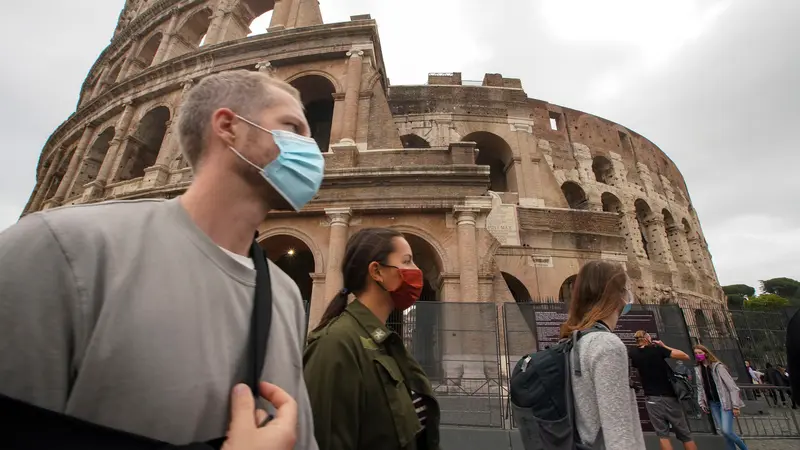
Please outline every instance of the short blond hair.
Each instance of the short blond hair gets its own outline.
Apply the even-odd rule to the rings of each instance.
[[[242,70],[236,70],[214,74],[206,77],[188,92],[181,105],[178,129],[180,147],[186,160],[194,169],[202,158],[213,113],[220,108],[227,108],[244,117],[252,117],[273,104],[274,98],[271,91],[276,88],[287,92],[300,102],[301,98],[298,90],[286,82],[272,77],[265,73]]]

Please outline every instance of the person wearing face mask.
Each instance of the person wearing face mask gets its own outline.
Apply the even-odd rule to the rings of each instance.
[[[739,416],[740,410],[744,405],[740,395],[740,390],[727,368],[708,348],[700,344],[696,344],[693,349],[697,364],[696,369],[697,391],[698,403],[705,414],[711,413],[713,420],[725,439],[727,450],[747,450],[747,444],[735,433],[733,424],[734,418]]]
[[[575,409],[575,420],[580,442],[593,448],[604,448],[608,450],[642,450],[645,446],[634,392],[630,385],[630,379],[627,348],[620,338],[613,333],[620,316],[629,312],[633,303],[633,297],[626,272],[622,266],[616,263],[601,260],[587,262],[578,273],[571,296],[568,319],[561,327],[561,338],[568,338],[573,331],[596,330],[581,337],[576,344],[582,375],[572,375],[572,387]]]
[[[440,411],[427,376],[405,347],[400,336],[387,328],[386,322],[392,312],[406,310],[418,300],[423,286],[423,274],[415,264],[410,245],[400,232],[384,228],[367,228],[359,231],[348,240],[342,264],[344,287],[331,302],[318,325],[310,335],[304,357],[304,371],[314,416],[315,434],[320,450],[391,450],[396,449],[437,450],[439,446],[439,429]],[[355,298],[348,306],[348,297],[351,293]]]
[[[31,214],[0,234],[0,394],[10,401],[43,409],[42,418],[61,413],[68,424],[83,423],[98,427],[84,435],[89,439],[115,431],[177,446],[229,437],[225,449],[316,449],[310,406],[302,371],[302,350],[305,339],[305,314],[298,288],[289,276],[265,258],[253,237],[271,209],[298,210],[314,197],[323,179],[324,159],[310,134],[298,91],[288,84],[261,73],[240,70],[208,75],[187,93],[181,106],[177,131],[183,156],[193,169],[193,182],[184,194],[171,200],[150,199],[114,201],[60,208]],[[255,411],[253,395],[281,398],[286,411],[261,429],[266,413]],[[34,421],[35,438],[59,440],[48,448],[96,448],[89,445],[70,445],[64,434],[51,434],[60,425]],[[233,398],[240,411],[238,424],[246,424],[240,408],[250,409],[250,427],[229,425],[232,388],[242,382]],[[271,316],[269,327],[259,328],[257,322]],[[99,448],[133,448],[120,443]],[[260,380],[274,384],[265,392]]]

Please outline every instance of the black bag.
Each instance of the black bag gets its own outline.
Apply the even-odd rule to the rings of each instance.
[[[0,448],[12,450],[58,449],[103,450],[161,450],[174,449],[199,450],[220,449],[226,438],[222,437],[206,442],[177,446],[142,436],[102,426],[32,405],[0,394]],[[252,242],[250,255],[254,262],[256,273],[256,284],[250,334],[251,350],[253,354],[247,372],[247,379],[242,381],[248,384],[257,398],[259,397],[258,386],[265,359],[267,342],[271,325],[272,307],[272,291],[268,264],[264,252],[257,243]]]
[[[609,330],[600,324],[586,330],[573,332],[571,338],[564,339],[544,350],[527,355],[519,361],[512,372],[510,380],[510,403],[526,450],[557,450],[596,449],[604,447],[603,434],[601,427],[593,446],[587,446],[581,443],[577,432],[572,387],[572,376],[582,376],[579,356],[576,346],[578,340],[589,333]]]

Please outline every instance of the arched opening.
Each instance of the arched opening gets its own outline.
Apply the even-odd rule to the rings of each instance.
[[[614,185],[614,172],[613,165],[610,160],[602,156],[596,156],[593,160],[592,168],[597,182],[609,185]]]
[[[568,181],[561,185],[561,189],[566,199],[568,204],[571,209],[584,210],[588,209],[588,200],[583,189],[576,183]]]
[[[281,234],[268,237],[259,243],[263,248],[269,259],[285,272],[297,285],[305,305],[310,302],[312,295],[313,281],[310,274],[315,273],[315,260],[312,252],[302,240],[290,235]]]
[[[402,141],[403,148],[430,148],[430,145],[427,140],[415,134],[407,134],[400,137],[401,143]]]
[[[205,44],[205,38],[211,23],[212,15],[212,11],[207,8],[203,8],[190,16],[180,27],[173,40],[170,53],[167,57],[172,58],[177,57],[195,50]]]
[[[327,152],[329,148],[334,106],[333,94],[335,93],[335,88],[331,81],[321,75],[307,75],[296,79],[290,82],[300,93],[305,110],[305,114],[311,131],[312,138],[314,138],[322,152]]]
[[[157,52],[163,37],[162,33],[154,33],[146,42],[139,52],[134,63],[137,68],[137,72],[145,69],[151,66],[152,63]]]
[[[574,286],[577,278],[577,274],[571,276],[566,278],[562,284],[559,293],[559,301],[563,303],[569,304],[571,300]]]
[[[250,24],[249,27],[250,32],[247,37],[266,33],[271,24],[273,14],[273,10],[271,8],[270,10],[259,14]]]
[[[56,170],[52,175],[47,186],[43,186],[40,188],[46,189],[46,193],[44,197],[45,200],[52,198],[56,193],[61,182],[66,173],[70,159],[69,156],[75,151],[75,147],[68,152],[66,156],[53,160],[50,164],[57,164]]]
[[[123,181],[143,177],[145,169],[155,164],[163,140],[167,130],[170,112],[166,106],[161,106],[148,111],[141,120],[136,132],[129,136],[122,160],[124,164],[121,168],[117,181]]]
[[[442,375],[441,357],[442,353],[440,331],[442,327],[443,314],[441,308],[442,304],[438,302],[443,265],[438,253],[435,248],[424,239],[414,234],[404,233],[406,239],[411,247],[415,264],[422,270],[424,279],[422,292],[419,300],[414,306],[402,312],[396,311],[391,314],[387,322],[387,326],[399,334],[409,350],[430,377],[436,378]]]
[[[489,132],[480,131],[468,134],[461,139],[465,142],[475,142],[478,153],[476,160],[476,165],[484,165],[490,167],[490,185],[489,189],[496,192],[518,192],[518,185],[513,168],[513,153],[508,143],[501,137]]]
[[[610,212],[620,214],[623,212],[622,204],[620,200],[614,195],[610,193],[606,192],[601,195],[602,208],[604,212]]]
[[[503,278],[516,303],[532,303],[532,298],[526,286],[518,279],[512,275],[505,272],[500,272]]]
[[[639,228],[644,251],[648,259],[652,259],[655,254],[653,246],[654,240],[647,227],[651,222],[653,218],[653,214],[651,209],[645,201],[641,199],[637,199],[634,204],[636,213],[636,216]]]
[[[111,142],[115,135],[115,127],[109,127],[97,136],[86,152],[78,173],[75,178],[67,198],[79,195],[83,190],[85,185],[96,179]]]
[[[119,77],[123,58],[122,58],[113,66],[105,75],[103,75],[99,83],[97,94],[101,93],[107,90],[109,87],[114,85]]]

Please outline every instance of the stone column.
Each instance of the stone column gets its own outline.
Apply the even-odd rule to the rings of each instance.
[[[476,222],[478,213],[478,209],[462,206],[455,206],[454,213],[457,223],[459,255],[461,302],[477,302],[479,298],[478,279],[478,261],[476,247]]]
[[[278,31],[287,28],[289,16],[292,4],[292,0],[275,0],[271,22],[267,31]]]
[[[341,127],[342,130],[341,139],[343,141],[355,142],[358,117],[358,104],[361,85],[362,71],[362,58],[365,52],[358,50],[352,50],[346,53],[349,58],[346,80],[344,107],[344,115]]]
[[[106,183],[116,161],[122,140],[128,133],[135,110],[132,101],[129,100],[124,103],[125,107],[123,112],[115,126],[115,134],[110,144],[99,171],[96,179],[89,183],[88,188],[84,191],[83,200],[85,202],[102,196]]]
[[[641,237],[641,230],[637,219],[635,210],[623,206],[621,211],[623,223],[627,225],[627,229],[629,233],[631,249],[632,253],[639,259],[646,260],[648,259],[644,247],[644,243]]]
[[[349,234],[349,223],[353,211],[349,208],[331,208],[325,210],[330,222],[330,233],[328,255],[326,268],[325,289],[325,303],[329,302],[343,287],[343,275],[341,266]]]
[[[63,148],[58,148],[53,154],[52,160],[45,174],[38,185],[38,189],[35,196],[28,209],[28,211],[37,211],[41,206],[48,189],[53,176],[57,168],[61,165],[62,159],[64,157],[63,152]]]
[[[83,156],[88,146],[94,130],[92,126],[87,125],[84,130],[78,145],[70,160],[69,166],[65,175],[62,179],[55,195],[52,199],[47,202],[44,209],[57,206],[63,201],[74,181],[80,168],[79,166],[83,160]]]
[[[325,292],[326,274],[322,273],[311,274],[312,282],[312,288],[311,303],[308,310],[308,330],[309,332],[315,328],[319,322],[331,298],[324,298]]]
[[[216,7],[213,11],[211,18],[211,22],[207,31],[205,41],[205,45],[213,45],[219,43],[222,34],[223,28],[222,26],[226,15],[227,0],[219,0]]]
[[[180,114],[180,107],[179,105],[172,119],[167,122],[167,130],[159,151],[155,164],[145,170],[144,178],[141,187],[145,189],[164,185],[168,181],[171,162],[175,159],[179,146],[175,143]],[[179,104],[193,85],[193,80],[187,80],[181,83],[182,89],[180,94],[176,101]]]
[[[177,26],[178,14],[173,14],[165,31],[162,36],[162,40],[152,62],[153,66],[157,65],[167,59],[171,41],[175,32]]]
[[[704,256],[703,247],[697,234],[693,232],[688,236],[687,241],[690,249],[691,257],[692,262],[697,271],[702,272],[706,272],[706,268]]]
[[[658,217],[657,218],[654,212],[652,217],[644,223],[647,230],[647,236],[652,243],[655,254],[654,256],[656,260],[667,265],[673,270],[675,269],[674,259],[669,246],[667,239],[664,221]]]
[[[676,263],[684,264],[688,267],[691,267],[691,256],[686,238],[679,226],[673,225],[666,229],[667,235],[673,250],[673,257]]]

